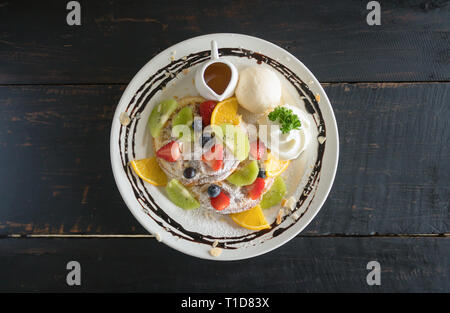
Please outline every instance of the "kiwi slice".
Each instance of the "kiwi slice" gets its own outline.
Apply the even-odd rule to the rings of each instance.
[[[181,128],[181,129],[173,128],[179,125],[185,125],[189,127],[189,134],[184,134],[185,138],[191,139],[192,135],[192,131],[190,128],[193,122],[193,112],[191,107],[184,107],[177,113],[173,120],[172,125],[172,133],[175,137],[179,138],[183,133],[182,129],[183,131],[184,129],[186,133],[186,129]]]
[[[200,204],[182,184],[176,179],[172,179],[166,186],[166,191],[170,200],[175,204],[180,207],[187,210],[199,208]]]
[[[193,112],[191,107],[187,106],[187,107],[182,108],[176,115],[173,120],[172,126],[180,125],[184,125],[191,126],[191,125],[193,121]]]
[[[248,157],[250,149],[250,145],[249,140],[247,134],[237,125],[225,124],[220,125],[222,132],[224,144],[232,151],[234,155],[239,161],[243,161]]]
[[[244,186],[252,184],[256,179],[259,172],[258,162],[255,159],[247,164],[243,167],[237,170],[227,178],[227,181],[237,186]]]
[[[264,194],[262,199],[260,203],[260,205],[262,209],[266,209],[279,204],[285,195],[287,191],[285,183],[282,177],[281,176],[277,176],[274,181],[274,182],[269,190]]]
[[[154,107],[150,115],[148,122],[148,126],[150,130],[151,134],[154,138],[158,137],[162,128],[176,108],[177,108],[178,104],[174,99],[171,99],[163,101]]]

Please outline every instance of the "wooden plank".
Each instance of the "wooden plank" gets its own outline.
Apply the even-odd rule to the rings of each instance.
[[[326,82],[359,81],[448,81],[450,77],[450,8],[445,1],[426,2],[415,0],[396,2],[382,2],[381,26],[368,26],[366,22],[367,10],[367,1],[298,1],[294,0],[279,2],[257,0],[234,2],[224,1],[194,1],[172,0],[157,2],[141,1],[131,3],[127,1],[82,1],[82,26],[67,26],[66,21],[66,2],[46,0],[32,3],[23,0],[11,2],[0,1],[0,84],[127,83],[145,63],[163,49],[188,38],[209,33],[226,32],[244,33],[266,39],[287,49],[309,67],[319,80]]]
[[[1,162],[8,165],[1,167],[2,185],[1,196],[3,200],[0,221],[0,233],[72,233],[133,232],[136,227],[143,232],[127,209],[115,185],[110,164],[109,147],[109,135],[113,113],[124,87],[120,86],[72,86],[56,87],[31,86],[27,87],[0,87],[1,107],[3,124],[0,128],[1,148]]]
[[[217,262],[202,260],[184,255],[152,239],[0,239],[0,291],[89,291],[114,292],[123,291],[150,292],[372,292],[450,292],[450,238],[309,238],[296,238],[274,251],[252,259],[229,262]],[[81,286],[69,287],[66,283],[66,264],[73,260],[79,262],[81,267]],[[381,265],[381,286],[370,286],[366,283],[367,263],[374,260]]]
[[[340,153],[337,176],[331,193],[324,208],[308,229],[312,233],[324,234],[329,232],[350,234],[401,233],[449,233],[450,181],[450,110],[448,104],[450,100],[450,84],[397,84],[339,84],[326,86],[326,91],[330,98],[337,118],[340,140]]]
[[[450,83],[430,84],[332,84],[325,87],[334,107],[340,134],[340,159],[335,183],[330,195],[321,211],[302,235],[350,234],[437,234],[449,232],[450,173],[450,108]],[[145,230],[135,221],[119,195],[111,171],[109,153],[109,137],[112,115],[125,86],[0,86],[0,160],[3,165],[0,169],[0,200],[0,235],[15,234],[146,234]]]

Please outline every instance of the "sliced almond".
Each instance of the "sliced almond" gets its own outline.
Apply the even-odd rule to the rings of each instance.
[[[217,247],[215,247],[213,248],[208,252],[214,257],[217,257],[221,255],[223,249]]]
[[[320,102],[320,94],[316,94],[315,97],[316,101],[319,102]]]
[[[130,125],[131,119],[127,113],[126,112],[122,112],[119,117],[119,122],[120,120],[121,125],[126,126]]]
[[[284,207],[286,207],[292,211],[295,207],[296,205],[296,201],[294,197],[290,197],[289,200],[288,198]]]
[[[282,218],[284,214],[284,210],[282,209],[281,208],[278,212],[276,219],[276,223],[277,225],[281,224]]]

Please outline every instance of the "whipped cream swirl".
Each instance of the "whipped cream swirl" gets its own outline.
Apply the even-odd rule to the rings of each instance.
[[[290,160],[298,158],[301,153],[307,148],[310,140],[310,123],[305,113],[297,107],[285,103],[284,107],[291,110],[299,119],[301,123],[300,129],[295,129],[283,134],[280,128],[278,121],[271,121],[267,115],[259,120],[259,125],[267,125],[267,135],[259,137],[263,142],[271,151],[275,156],[282,160]]]

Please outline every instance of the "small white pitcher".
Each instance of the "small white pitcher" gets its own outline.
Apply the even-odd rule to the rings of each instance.
[[[209,100],[221,101],[232,96],[236,87],[238,79],[238,72],[235,66],[229,61],[219,57],[217,43],[214,39],[211,43],[211,59],[203,64],[196,72],[195,81],[195,86],[197,90],[201,96]],[[204,77],[204,73],[207,67],[216,62],[224,64],[228,66],[231,72],[231,75],[229,83],[227,87],[223,93],[219,95],[206,84]]]

